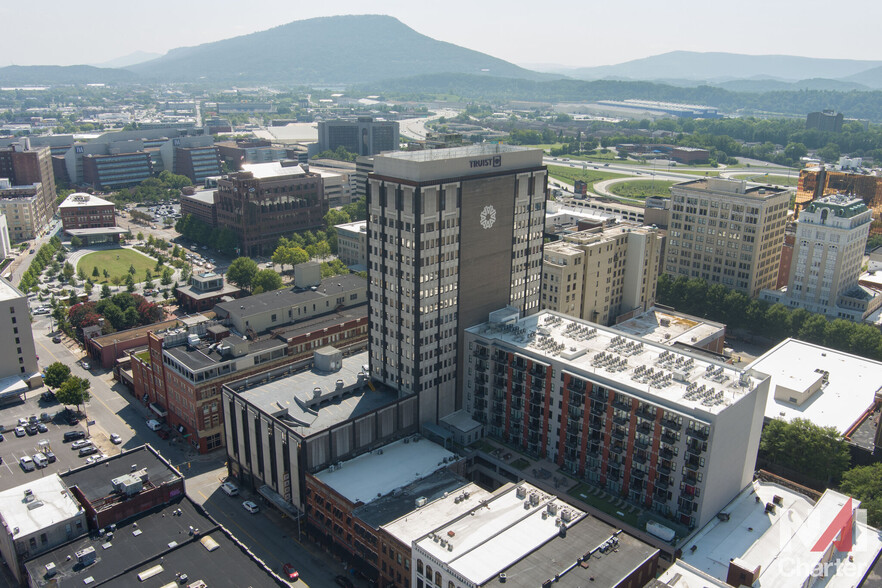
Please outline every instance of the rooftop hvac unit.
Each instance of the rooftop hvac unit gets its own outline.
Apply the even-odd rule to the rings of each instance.
[[[530,503],[533,507],[534,506],[538,505],[539,501],[539,494],[536,492],[532,492],[530,495]]]
[[[427,504],[427,498],[425,497],[418,497],[415,501],[415,505],[418,509],[426,504]]]
[[[54,563],[50,562],[45,565],[46,575],[47,577],[51,577],[55,575],[56,573],[56,567]]]
[[[558,506],[556,502],[552,502],[548,504],[547,508],[547,512],[552,515],[556,515],[558,511]]]
[[[522,486],[519,486],[516,490],[516,497],[519,499],[524,499],[526,496],[526,488]]]
[[[572,518],[572,512],[568,509],[563,509],[561,513],[561,519],[565,522],[570,522]]]
[[[83,566],[88,566],[96,560],[96,552],[94,546],[90,546],[76,552],[75,551],[75,555],[79,564]]]

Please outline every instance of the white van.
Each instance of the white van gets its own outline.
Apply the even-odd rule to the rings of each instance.
[[[153,431],[157,431],[161,429],[162,425],[158,421],[154,419],[149,419],[146,423],[148,427],[149,428]]]
[[[20,463],[23,470],[27,472],[32,471],[36,468],[33,459],[29,456],[24,456],[20,458]]]
[[[229,496],[237,496],[239,493],[238,489],[236,485],[230,482],[226,482],[221,485],[221,489]]]

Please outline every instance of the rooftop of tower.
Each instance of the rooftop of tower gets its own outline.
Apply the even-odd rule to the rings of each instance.
[[[397,151],[374,156],[374,171],[370,176],[376,178],[391,178],[413,182],[436,182],[441,179],[453,181],[471,176],[483,176],[544,169],[542,165],[544,153],[542,149],[493,144],[479,144],[461,147],[418,151]]]

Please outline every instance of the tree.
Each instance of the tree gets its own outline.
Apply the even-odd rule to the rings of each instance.
[[[763,456],[773,463],[788,467],[828,485],[837,482],[850,465],[850,452],[847,443],[834,427],[821,427],[808,420],[798,418],[788,423],[782,420],[774,419],[763,429],[760,445],[760,451]]]
[[[87,275],[83,267],[79,267],[77,271],[77,275],[78,277],[81,281],[85,281],[87,279]]]
[[[71,376],[60,386],[56,393],[56,398],[62,405],[73,405],[79,407],[90,400],[90,383],[88,379],[75,376]]]
[[[65,262],[62,270],[62,274],[66,280],[70,280],[74,276],[75,272],[73,265],[69,262]]]
[[[79,236],[75,235],[71,237],[71,241],[70,242],[72,247],[77,248],[82,247],[83,243],[82,239]]]
[[[133,277],[136,273],[136,270],[133,264],[131,264],[129,269],[128,270],[128,274],[132,275]]]
[[[70,367],[60,362],[54,362],[45,368],[43,380],[45,385],[51,388],[59,388],[70,376],[71,372]]]
[[[95,267],[94,265],[92,273],[92,277],[100,277],[100,274],[98,269],[96,265]]]
[[[90,296],[94,288],[94,283],[90,280],[85,282],[84,286],[84,290],[87,296]]]
[[[173,271],[171,267],[165,267],[162,271],[160,282],[161,284],[166,286],[172,283]]]
[[[882,463],[875,463],[868,466],[859,466],[851,469],[843,474],[840,491],[861,501],[861,506],[867,510],[867,521],[870,525],[878,528],[882,523]]]
[[[252,286],[254,291],[260,288],[261,292],[268,292],[282,288],[282,280],[278,273],[271,269],[265,269],[257,271],[252,281]]]
[[[123,278],[117,275],[115,275],[110,278],[111,283],[113,283],[117,288],[118,290],[119,285],[123,282]],[[129,275],[131,274],[126,274]]]
[[[109,298],[111,295],[111,291],[108,285],[107,284],[103,284],[101,290],[101,298],[104,299]]]
[[[349,214],[342,210],[330,209],[323,218],[326,229],[331,230],[336,225],[348,223],[351,221]]]
[[[238,257],[232,261],[227,271],[226,277],[229,282],[234,284],[240,288],[250,290],[252,285],[253,280],[258,271],[258,264],[253,260],[246,257]]]
[[[105,279],[109,279],[110,277],[109,271],[107,269],[103,269],[102,272],[102,274]]]

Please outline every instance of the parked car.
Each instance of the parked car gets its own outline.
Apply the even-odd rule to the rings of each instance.
[[[71,445],[71,450],[77,450],[82,448],[88,446],[92,445],[91,441],[86,439],[81,439],[73,442]]]
[[[88,456],[94,454],[98,452],[98,448],[93,445],[87,445],[79,449],[79,457],[83,457]]]
[[[252,514],[255,514],[259,512],[259,508],[257,504],[252,501],[245,501],[241,504],[245,510]]]
[[[64,433],[63,437],[63,441],[66,442],[78,440],[85,439],[85,432],[81,430],[76,430],[72,431],[68,431]]]
[[[337,585],[343,588],[354,588],[354,584],[350,579],[342,575],[338,575],[334,578]]]
[[[27,435],[32,436],[37,434],[38,430],[36,425],[32,424],[28,424],[25,428]]]
[[[122,441],[121,437],[117,434],[111,434],[110,437],[110,441],[114,444],[120,444],[123,442]]]
[[[15,433],[16,437],[24,437],[26,433],[24,427],[20,426],[19,426],[15,428]]]
[[[53,463],[57,461],[56,455],[51,451],[49,450],[44,450],[42,453],[46,458],[48,461],[48,463]]]
[[[46,391],[41,394],[40,399],[45,402],[50,402],[55,400],[55,395],[54,393],[50,391]]]
[[[221,485],[221,490],[230,496],[234,496],[238,495],[239,491],[237,486],[230,482],[226,482]]]
[[[81,366],[86,370],[90,370],[90,364],[88,361],[84,360],[81,362]]]
[[[41,453],[37,453],[33,455],[33,460],[36,466],[42,468],[47,467],[49,462],[45,455]]]
[[[48,432],[48,428],[44,423],[40,422],[36,425],[37,430],[41,433],[45,433]]]
[[[27,472],[32,471],[36,468],[33,460],[31,457],[26,455],[20,458],[20,464],[23,470]]]
[[[52,342],[55,343],[61,343],[62,340],[60,336],[58,335],[57,335],[52,338]]]

